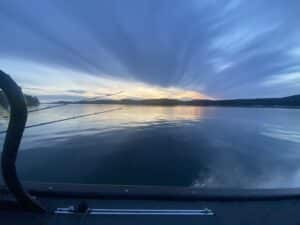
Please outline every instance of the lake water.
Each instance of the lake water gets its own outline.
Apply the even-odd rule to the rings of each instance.
[[[28,125],[43,122],[122,107],[122,109],[98,115],[35,128],[27,129],[22,143],[18,160],[18,169],[21,179],[28,181],[81,183],[104,184],[149,185],[192,186],[202,188],[263,188],[300,187],[300,109],[260,108],[201,107],[183,106],[174,107],[146,106],[85,105],[84,105],[69,105],[64,107],[29,114]],[[6,114],[2,109],[0,123],[0,130],[5,129],[7,123]],[[3,144],[4,135],[0,135],[0,144]]]

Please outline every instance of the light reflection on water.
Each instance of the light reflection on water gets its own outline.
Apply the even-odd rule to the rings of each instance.
[[[288,141],[298,143],[300,144],[300,129],[294,130],[290,130],[280,126],[274,126],[270,125],[272,126],[266,126],[266,130],[263,132],[261,133],[264,135],[275,138],[275,139],[279,139]]]
[[[61,182],[151,185],[166,185],[223,188],[229,187],[258,188],[299,187],[300,183],[300,110],[290,109],[244,108],[225,108],[181,106],[176,107],[146,106],[121,106],[122,110],[26,130],[22,144],[18,165],[20,176],[26,180]],[[28,124],[33,124],[70,117],[75,115],[86,114],[121,107],[112,105],[70,105],[65,107],[30,114]],[[7,122],[2,116],[8,114],[0,110],[0,129],[4,129]],[[3,138],[2,134],[0,140],[2,144]]]
[[[203,112],[203,108],[197,107],[168,107],[156,106],[152,107],[146,106],[130,106],[108,105],[68,105],[68,106],[45,111],[37,112],[29,114],[27,125],[40,123],[57,120],[74,116],[75,115],[81,115],[121,108],[118,110],[98,115],[54,124],[35,128],[32,128],[25,131],[24,138],[23,149],[31,148],[31,145],[35,145],[39,142],[49,138],[52,140],[55,139],[64,140],[70,136],[81,135],[89,135],[112,131],[118,129],[125,129],[131,127],[138,127],[167,124],[172,125],[181,124],[199,120]],[[3,129],[8,121],[2,118],[0,125]],[[7,113],[2,110],[2,114],[7,114]]]

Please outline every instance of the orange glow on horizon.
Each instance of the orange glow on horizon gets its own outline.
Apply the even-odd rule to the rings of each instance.
[[[25,93],[37,96],[61,96],[61,100],[68,96],[81,98],[102,97],[113,99],[123,99],[127,98],[136,99],[154,99],[165,98],[186,100],[195,99],[212,99],[211,97],[197,91],[189,90],[179,87],[164,87],[141,82],[130,77],[122,78],[108,74],[91,74],[60,67],[51,67],[47,65],[20,60],[4,60],[2,64],[7,66],[4,68],[21,86]],[[114,93],[120,93],[110,96],[104,96]]]

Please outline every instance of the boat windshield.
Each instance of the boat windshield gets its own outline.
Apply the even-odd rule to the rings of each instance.
[[[22,182],[180,187],[230,189],[271,189],[300,187],[300,28],[300,3],[296,0],[280,1],[276,0],[254,1],[239,0],[191,1],[176,0],[172,1],[144,0],[120,1],[111,0],[73,1],[30,1],[0,0],[0,70],[11,76],[22,89],[28,109],[28,118],[17,160],[17,172]],[[3,146],[10,117],[10,108],[5,93],[0,91],[0,145]],[[0,175],[0,184],[5,184]]]

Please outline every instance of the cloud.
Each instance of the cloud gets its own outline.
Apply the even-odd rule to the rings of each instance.
[[[82,95],[86,93],[88,91],[82,90],[76,89],[78,90],[66,90],[66,92],[77,94],[78,94]]]
[[[0,45],[0,59],[13,58],[17,61],[24,60],[64,70],[68,69],[83,74],[102,78],[104,74],[112,79],[133,80],[144,84],[168,88],[173,87],[186,90],[198,91],[212,97],[258,97],[295,94],[299,93],[298,87],[281,83],[279,87],[260,85],[268,80],[273,79],[275,75],[299,72],[300,56],[294,53],[300,46],[300,32],[297,28],[299,19],[300,2],[296,0],[269,0],[265,1],[255,0],[250,2],[245,0],[190,1],[176,0],[133,0],[125,1],[109,0],[84,2],[75,0],[70,4],[56,0],[37,0],[21,1],[1,0],[0,5],[0,24],[1,28]],[[45,75],[39,74],[46,79]]]
[[[104,74],[97,76],[82,72],[65,68],[58,68],[26,61],[22,61],[14,59],[4,60],[0,60],[0,65],[22,86],[26,93],[39,96],[43,100],[51,100],[76,99],[94,97],[104,97],[109,94],[108,98],[120,99],[123,98],[167,98],[190,99],[209,98],[211,97],[196,91],[175,87],[165,87],[157,85],[152,85],[132,79],[123,79],[117,78]]]
[[[271,77],[263,83],[266,86],[286,85],[291,86],[297,86],[299,89],[300,85],[300,72],[295,72],[297,73],[289,73],[278,75],[273,76]]]

